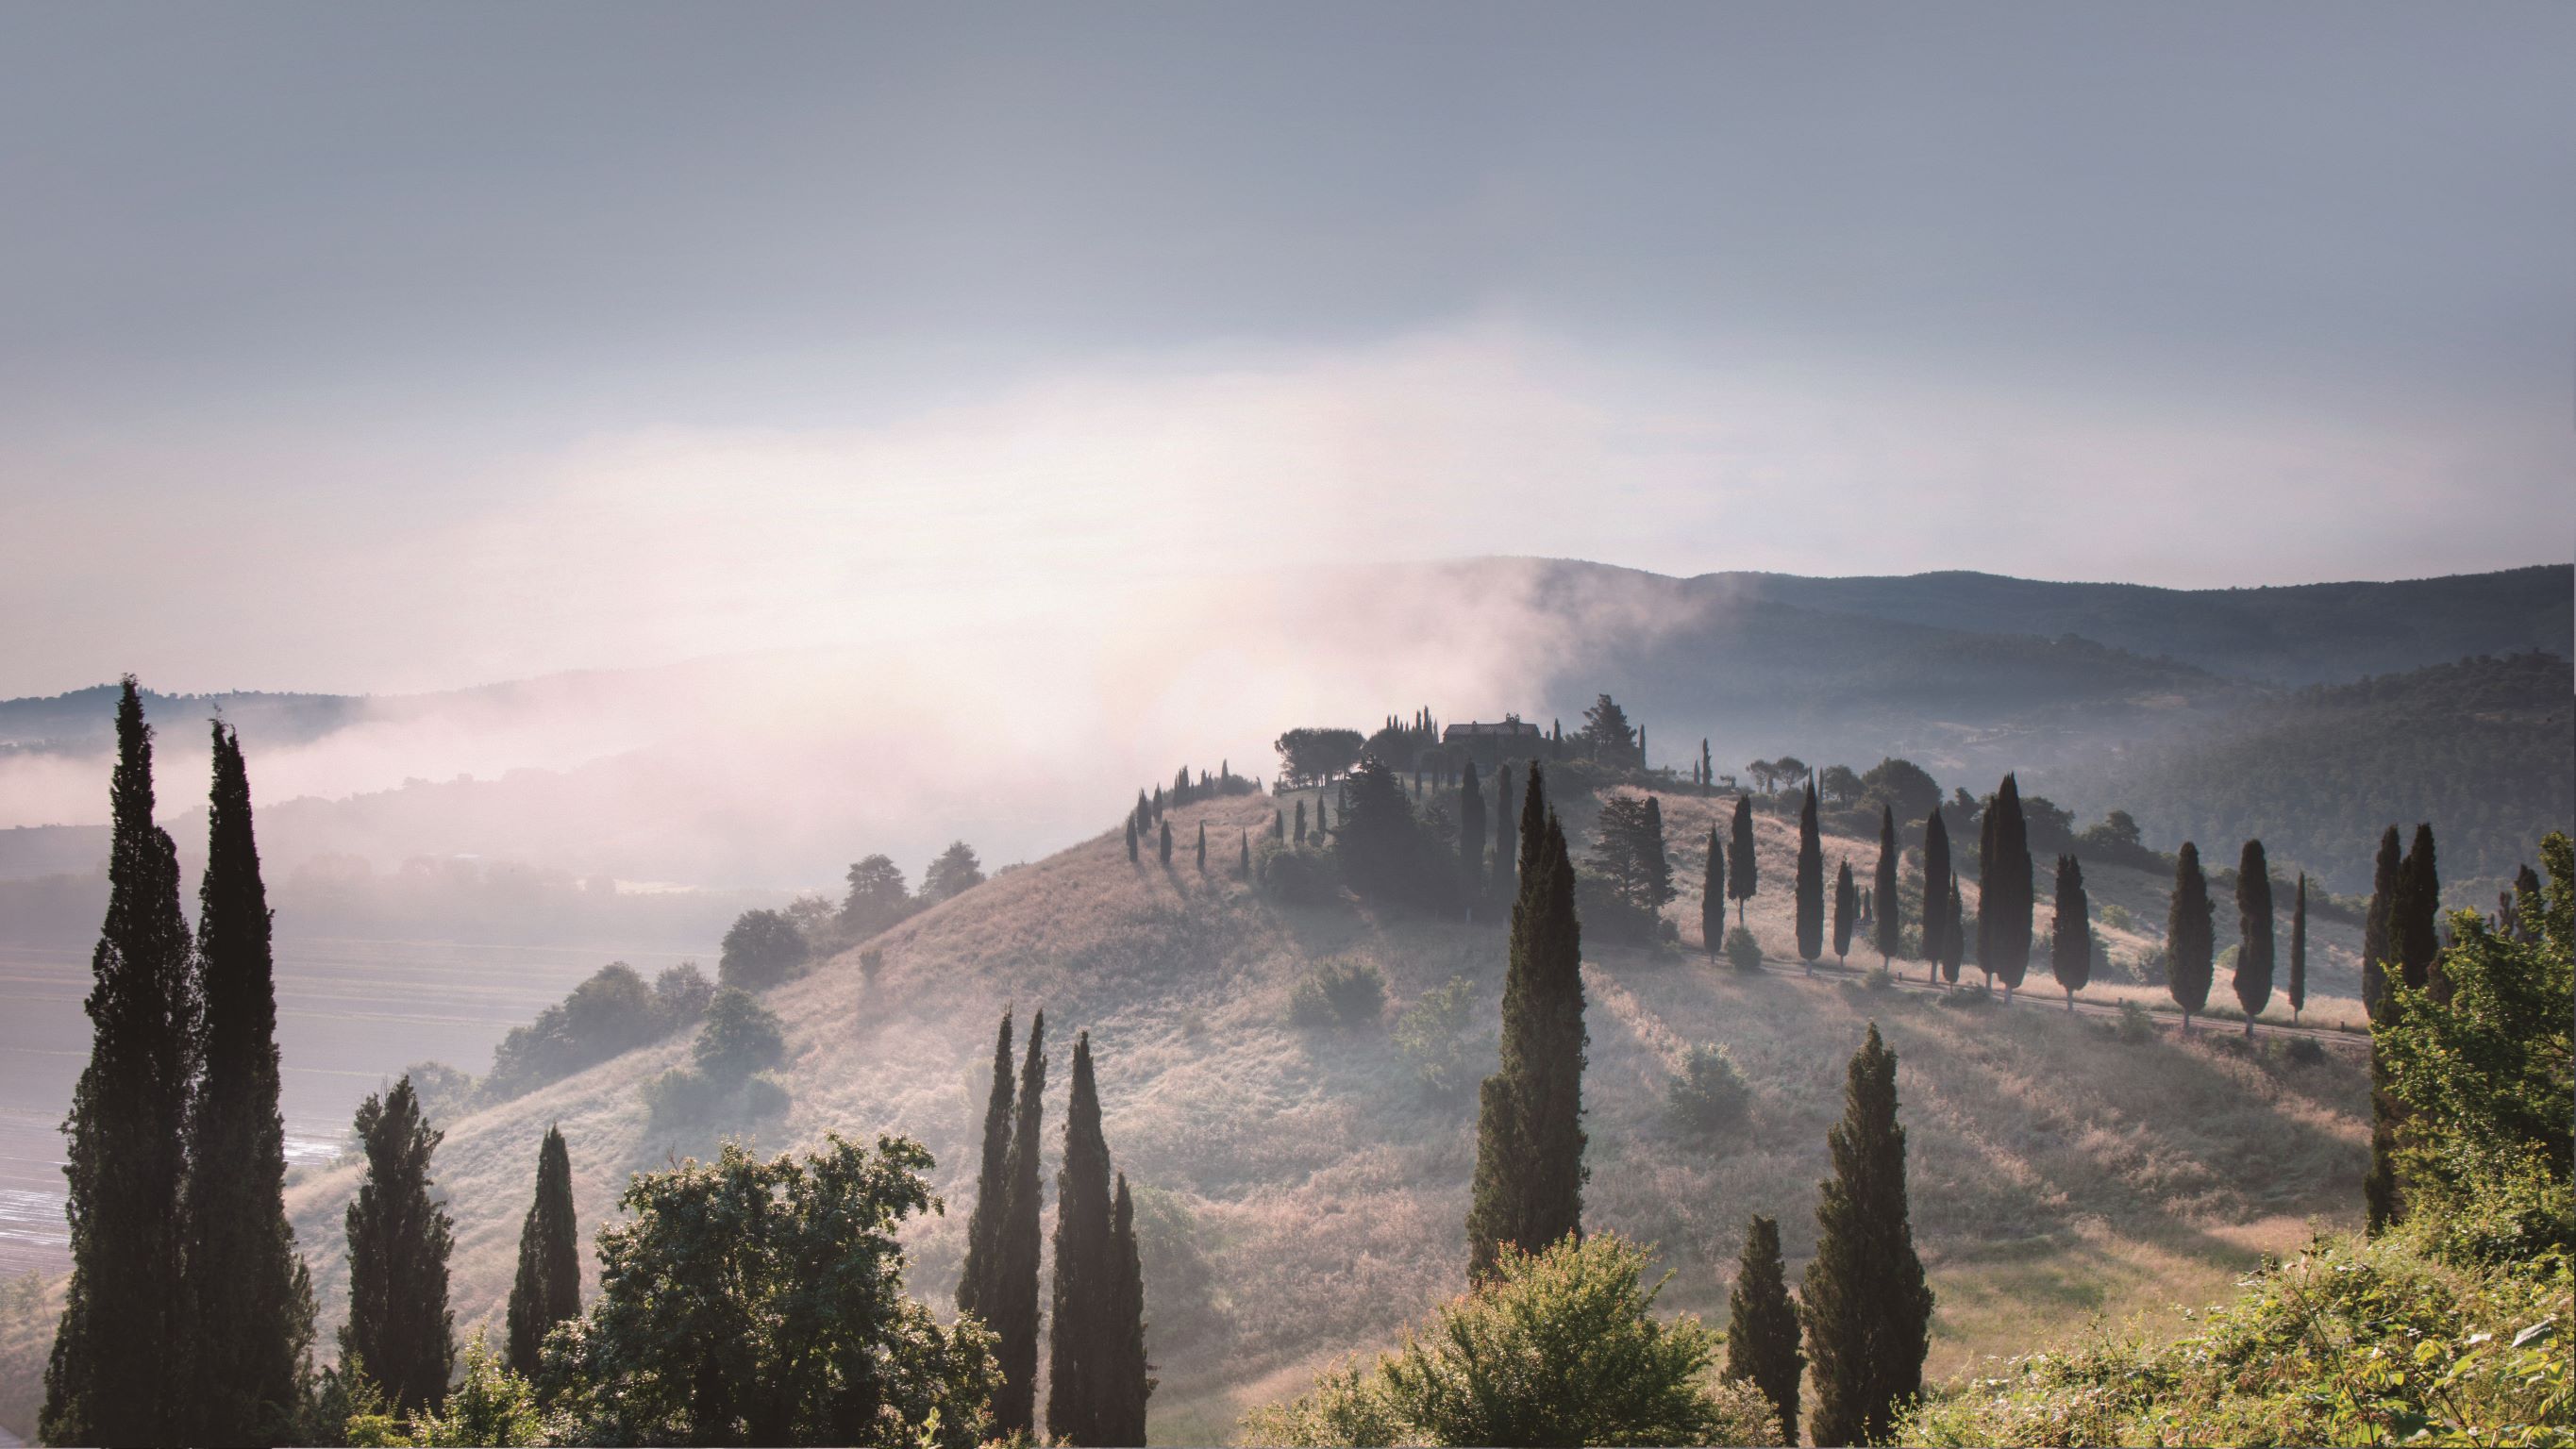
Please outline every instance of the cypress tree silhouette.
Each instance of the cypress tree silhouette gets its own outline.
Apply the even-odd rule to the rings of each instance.
[[[406,1075],[384,1096],[371,1095],[360,1105],[354,1121],[368,1160],[367,1174],[345,1215],[349,1257],[349,1317],[339,1337],[341,1363],[358,1363],[398,1412],[434,1409],[444,1402],[453,1356],[453,1325],[448,1303],[448,1265],[453,1236],[449,1213],[430,1199],[430,1159],[443,1135],[423,1122],[412,1083]]]
[[[1316,830],[1318,834],[1329,836],[1330,830],[1330,819],[1326,801],[1319,796],[1316,802]]]
[[[1705,952],[1713,958],[1720,952],[1725,931],[1725,893],[1728,877],[1725,851],[1716,827],[1712,825],[1706,844],[1706,865],[1701,904],[1701,927]]]
[[[2366,1010],[2375,1022],[2378,1017],[2385,984],[2387,964],[2395,958],[2390,946],[2390,917],[2398,894],[2403,857],[2398,828],[2392,824],[2385,828],[2375,862],[2373,892],[2366,917],[2362,955],[2363,996]]]
[[[1111,1195],[1111,1168],[1101,1124],[1092,1057],[1086,1032],[1078,1034],[1073,1054],[1053,1245],[1052,1325],[1047,1420],[1050,1437],[1057,1445],[1112,1445],[1109,1421],[1118,1415],[1113,1375],[1121,1326],[1116,1320],[1118,1277]]]
[[[2245,1036],[2253,1038],[2255,1019],[2270,999],[2274,987],[2275,943],[2272,896],[2265,850],[2260,840],[2247,840],[2242,847],[2236,891],[2238,911],[2239,945],[2232,986],[2245,1018]]]
[[[1167,868],[1171,862],[1173,846],[1172,834],[1169,821],[1166,819],[1159,824],[1158,862]]]
[[[997,1235],[996,1267],[989,1285],[978,1291],[986,1322],[996,1336],[996,1360],[1004,1378],[994,1402],[994,1432],[999,1436],[1035,1432],[1035,1380],[1040,1319],[1038,1276],[1041,1251],[1041,1177],[1043,1101],[1047,1064],[1044,1048],[1044,1013],[1035,1013],[1023,1060],[1006,1171],[1005,1208]]]
[[[1299,800],[1296,807],[1295,843],[1302,847],[1308,835],[1307,811],[1305,801]]]
[[[2287,999],[2292,1010],[2295,1026],[2306,999],[2306,900],[2305,877],[2302,871],[2298,881],[2294,904],[2287,989]]]
[[[2384,920],[2380,960],[2396,969],[2402,983],[2421,990],[2433,983],[2432,961],[2439,945],[2435,935],[2439,891],[2433,835],[2428,824],[2419,823],[2412,845],[2391,871],[2388,867],[2399,834],[2393,825],[2384,836],[2379,862],[2382,874],[2391,877],[2383,913],[2375,895],[2373,915]],[[2364,1185],[2367,1231],[2374,1235],[2404,1220],[2408,1207],[2395,1161],[2397,1142],[2407,1112],[2387,1090],[2386,1073],[2374,1040],[2372,1164]],[[2384,975],[2379,987],[2385,1000]]]
[[[2034,876],[2025,815],[2015,775],[2007,773],[1987,814],[1992,822],[1992,844],[1981,864],[1980,965],[2003,982],[2008,997],[2025,981],[2033,937]]]
[[[1757,892],[1758,874],[1753,825],[1749,797],[1739,794],[1733,816],[1730,860],[1729,894],[1737,903],[1737,924],[1742,926],[1744,905]]]
[[[1239,857],[1237,875],[1239,879],[1249,880],[1252,872],[1252,866],[1249,854],[1248,829],[1241,830],[1239,842]]]
[[[1126,1178],[1119,1173],[1112,1209],[1112,1268],[1111,1301],[1106,1324],[1110,1349],[1103,1389],[1104,1443],[1139,1447],[1147,1443],[1147,1404],[1156,1385],[1148,1356],[1140,1255],[1133,1220],[1133,1206]]]
[[[1980,816],[1980,838],[1978,852],[1978,866],[1982,906],[1990,907],[2003,904],[1986,893],[1996,886],[1993,877],[1997,856],[1996,831],[2000,813],[1990,796]],[[1986,985],[1991,989],[1995,973],[1995,954],[1990,939],[1995,915],[1991,910],[1981,909],[1977,932],[1977,960],[1987,979]]]
[[[1573,898],[1574,874],[1560,822],[1546,804],[1542,773],[1531,766],[1522,811],[1521,890],[1515,903],[1503,1009],[1500,1070],[1481,1084],[1477,1164],[1468,1223],[1473,1281],[1488,1278],[1505,1243],[1536,1252],[1579,1230],[1584,1177],[1580,1090],[1586,1042],[1579,933]]]
[[[1922,947],[1927,963],[1927,981],[1933,980],[1935,971],[1952,960],[1946,939],[1952,927],[1951,903],[1956,893],[1951,877],[1950,854],[1946,827],[1937,805],[1927,817],[1924,829],[1924,901],[1921,932]],[[1955,970],[1949,979],[1955,983]]]
[[[1002,1260],[1001,1235],[1008,1208],[1010,1151],[1015,1107],[1012,1052],[1014,1028],[1014,1010],[1007,1008],[998,1025],[982,1139],[976,1199],[969,1219],[966,1250],[955,1297],[959,1310],[989,1320]]]
[[[1285,814],[1283,810],[1274,807],[1274,817],[1271,837],[1275,840],[1286,840]],[[1302,824],[1302,804],[1300,810],[1300,819]]]
[[[2213,977],[2212,907],[2195,843],[2185,842],[2177,856],[2176,881],[2170,904],[2167,936],[2169,993],[2183,1011],[2183,1030],[2189,1034],[2191,1014],[2204,1008]]]
[[[1780,1421],[1784,1443],[1798,1443],[1799,1391],[1806,1356],[1801,1352],[1798,1313],[1786,1287],[1776,1219],[1756,1214],[1749,1221],[1735,1284],[1731,1294],[1725,1378],[1749,1380],[1769,1399]]]
[[[1833,897],[1833,945],[1839,965],[1847,966],[1847,957],[1856,924],[1855,887],[1848,859],[1839,861]]]
[[[1207,845],[1205,824],[1203,820],[1198,826],[1195,853],[1195,862],[1197,870],[1203,875],[1207,867]]]
[[[540,1372],[542,1341],[556,1324],[580,1315],[580,1250],[567,1147],[559,1128],[551,1124],[542,1142],[534,1198],[523,1223],[516,1277],[506,1310],[507,1351],[510,1368],[531,1380]]]
[[[1510,767],[1498,766],[1494,806],[1494,838],[1491,871],[1490,897],[1498,907],[1507,906],[1516,899],[1518,888],[1517,853],[1517,818]]]
[[[1465,899],[1471,904],[1480,897],[1484,884],[1484,856],[1488,823],[1475,762],[1470,760],[1465,763],[1461,779],[1460,794],[1458,851]]]
[[[182,916],[175,845],[153,822],[151,731],[143,719],[136,681],[126,676],[117,711],[118,759],[112,774],[108,908],[92,961],[94,983],[84,1005],[93,1026],[92,1052],[63,1125],[71,1267],[62,1316],[47,1366],[39,1432],[46,1443],[178,1443],[185,1416],[185,1305],[181,1276],[187,1116],[190,1086],[198,1066],[203,1005],[188,928]]]
[[[1139,862],[1139,844],[1136,823],[1132,816],[1125,821],[1124,842],[1127,857],[1132,864]]]
[[[1805,789],[1801,809],[1795,881],[1795,914],[1797,947],[1809,974],[1823,947],[1824,913],[1824,886],[1815,790],[1811,781]]]
[[[281,1201],[285,1171],[270,918],[260,872],[246,771],[236,732],[215,723],[207,864],[201,887],[197,953],[204,997],[204,1064],[192,1106],[182,1275],[191,1355],[183,1416],[193,1440],[226,1444],[281,1443],[294,1433],[300,1377],[313,1334],[314,1311],[309,1278]]]
[[[1879,849],[1870,901],[1870,908],[1875,930],[1874,946],[1881,952],[1883,965],[1902,957],[1902,915],[1898,880],[1899,850],[1891,805],[1883,803]]]
[[[1950,880],[1940,964],[1945,983],[1955,986],[1959,978],[1964,945],[1963,906],[1959,879],[1953,873]]]
[[[1818,1445],[1857,1445],[1885,1441],[1896,1407],[1919,1394],[1934,1298],[1911,1241],[1906,1182],[1906,1133],[1897,1120],[1896,1060],[1873,1024],[1848,1069],[1845,1116],[1828,1134],[1835,1175],[1820,1185],[1817,1250],[1805,1273],[1800,1305],[1817,1394],[1810,1432]]]
[[[2088,983],[2091,966],[2091,935],[2089,923],[2089,900],[2084,887],[2079,860],[2074,855],[2061,855],[2057,858],[2054,909],[2050,942],[2051,973],[2066,993],[2068,1010],[2072,1014],[2075,994]]]
[[[2419,823],[2410,847],[2399,869],[2398,889],[2393,900],[2389,924],[2389,954],[2400,966],[2405,984],[2417,990],[2435,986],[2432,969],[2440,948],[2437,928],[2440,901],[2434,837],[2430,824]]]

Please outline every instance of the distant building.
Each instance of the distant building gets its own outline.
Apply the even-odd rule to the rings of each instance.
[[[1473,759],[1482,766],[1491,766],[1505,759],[1529,758],[1543,754],[1544,731],[1534,723],[1524,722],[1515,715],[1508,715],[1500,722],[1461,722],[1448,725],[1442,735],[1442,748],[1460,760]]]

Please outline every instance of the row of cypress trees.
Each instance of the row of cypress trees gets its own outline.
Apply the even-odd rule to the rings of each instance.
[[[1079,1445],[1144,1444],[1148,1400],[1154,1387],[1146,1352],[1142,1281],[1132,1199],[1124,1174],[1114,1174],[1102,1127],[1092,1055],[1085,1032],[1074,1049],[1054,1236],[1047,1430],[1054,1442]],[[1006,1009],[998,1028],[977,1188],[956,1302],[994,1331],[1002,1383],[993,1407],[997,1435],[1036,1434],[1035,1389],[1038,1339],[1043,1103],[1048,1068],[1043,1011],[1034,1015],[1016,1084],[1011,1076],[1014,1014]]]

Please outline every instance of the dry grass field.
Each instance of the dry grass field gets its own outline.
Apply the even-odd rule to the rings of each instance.
[[[913,1134],[934,1150],[949,1212],[914,1225],[915,1291],[944,1303],[959,1261],[993,1022],[1005,1004],[1046,1009],[1056,1065],[1048,1125],[1056,1127],[1071,1033],[1093,1034],[1112,1153],[1142,1190],[1160,1441],[1215,1441],[1248,1406],[1297,1390],[1321,1363],[1376,1344],[1462,1284],[1473,1097],[1427,1098],[1382,1024],[1332,1031],[1288,1024],[1289,990],[1316,962],[1337,956],[1373,962],[1388,981],[1387,1017],[1457,973],[1475,982],[1477,1061],[1489,1060],[1504,963],[1501,928],[1375,914],[1353,903],[1285,909],[1230,878],[1238,830],[1267,828],[1271,801],[1242,796],[1177,811],[1181,840],[1207,821],[1215,870],[1129,864],[1114,832],[996,878],[878,939],[884,967],[871,985],[851,951],[769,995],[789,1029],[791,1110],[739,1133],[772,1151],[840,1134]],[[2084,1324],[2214,1299],[2264,1252],[2293,1246],[2315,1221],[2353,1220],[2366,1152],[2365,1075],[2356,1052],[2301,1066],[2218,1031],[2124,1043],[2109,1022],[2046,1011],[1963,1007],[1785,963],[1795,822],[1761,820],[1762,889],[1749,918],[1784,970],[1744,977],[1695,950],[1695,895],[1673,908],[1693,921],[1681,950],[1589,952],[1589,1223],[1659,1244],[1670,1308],[1719,1315],[1745,1215],[1776,1213],[1793,1261],[1812,1249],[1812,1209],[1846,1057],[1874,1018],[1900,1055],[1918,1237],[1940,1296],[1931,1369],[1944,1375]],[[570,1139],[585,1232],[606,1221],[629,1172],[712,1150],[716,1134],[651,1131],[638,1088],[687,1051],[674,1040],[449,1125],[436,1170],[459,1224],[453,1289],[461,1329],[498,1324],[542,1130],[557,1121]],[[1665,1091],[1679,1053],[1698,1042],[1725,1044],[1756,1090],[1747,1123],[1714,1143],[1686,1140],[1665,1123]],[[339,1219],[357,1174],[346,1164],[301,1175],[289,1203],[336,1325],[345,1278]],[[1711,801],[1665,797],[1674,841],[1704,837]],[[1868,861],[1876,842],[1828,839],[1827,855]],[[2094,898],[2141,896],[2155,883],[2103,880]],[[1696,889],[1699,853],[1686,845],[1679,878]]]

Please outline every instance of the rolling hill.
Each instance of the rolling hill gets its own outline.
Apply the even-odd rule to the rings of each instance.
[[[1321,1362],[1376,1343],[1461,1283],[1473,1099],[1423,1095],[1381,1025],[1332,1032],[1288,1025],[1288,993],[1319,961],[1364,959],[1386,976],[1393,1013],[1455,974],[1472,981],[1479,1055],[1489,1057],[1503,962],[1501,929],[1374,912],[1348,900],[1290,908],[1224,875],[1129,864],[1114,832],[1000,875],[881,936],[873,982],[854,949],[769,993],[790,1035],[785,1117],[744,1127],[765,1151],[841,1134],[912,1133],[933,1149],[949,1211],[913,1229],[915,1291],[944,1304],[959,1260],[992,1025],[1004,1005],[1045,1009],[1058,1063],[1077,1029],[1092,1033],[1112,1153],[1142,1190],[1159,1441],[1215,1441],[1247,1407],[1295,1390]],[[1793,1259],[1812,1248],[1812,1205],[1845,1057],[1873,1018],[1900,1053],[1918,1235],[1941,1297],[1932,1370],[1945,1375],[2099,1313],[2117,1317],[2215,1293],[2263,1252],[2303,1239],[2309,1219],[2354,1217],[2366,1146],[2365,1079],[2350,1051],[2301,1067],[2217,1033],[2120,1045],[2106,1024],[2044,1008],[1953,1010],[1922,994],[1869,989],[1855,973],[1740,975],[1700,957],[1684,951],[1588,951],[1590,1222],[1661,1244],[1670,1307],[1716,1314],[1745,1214],[1778,1213]],[[642,1084],[686,1054],[677,1040],[641,1050],[450,1124],[435,1170],[458,1218],[454,1289],[461,1328],[497,1323],[542,1131],[559,1122],[571,1141],[584,1237],[606,1222],[627,1173],[712,1149],[715,1131],[655,1132],[639,1096]],[[1681,1052],[1701,1041],[1725,1044],[1756,1092],[1748,1125],[1710,1144],[1681,1139],[1663,1122],[1663,1092]],[[345,1164],[301,1174],[288,1199],[334,1324],[346,1278],[338,1222],[356,1173]],[[1786,942],[1792,823],[1765,816],[1758,825],[1765,885],[1750,922],[1767,941]],[[1176,831],[1206,822],[1215,841],[1268,826],[1273,801],[1253,795],[1184,807]],[[1702,837],[1715,801],[1676,794],[1663,797],[1675,841]],[[2323,928],[2320,985],[2350,984],[2348,933]],[[2157,884],[2106,868],[2095,898],[2148,901]],[[1826,850],[1866,862],[1875,844],[1835,838]]]

